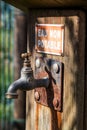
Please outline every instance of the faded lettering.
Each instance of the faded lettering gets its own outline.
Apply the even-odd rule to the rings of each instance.
[[[44,40],[38,40],[38,47],[40,47],[44,49],[44,48],[51,49],[59,50],[60,48],[60,42],[56,41]]]
[[[38,52],[48,53],[61,55],[63,52],[64,35],[64,26],[62,25],[58,25],[54,24],[56,25],[50,24],[47,25],[43,24],[38,24],[36,27],[36,46],[37,44],[36,48]]]
[[[49,31],[50,37],[51,37],[60,39],[61,37],[61,30],[51,30]]]
[[[38,37],[46,37],[47,35],[47,31],[44,29],[38,29]]]

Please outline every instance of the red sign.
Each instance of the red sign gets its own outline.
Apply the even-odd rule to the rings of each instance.
[[[62,55],[63,53],[64,37],[64,25],[60,24],[36,24],[35,30],[36,38],[35,37],[36,41],[35,40],[36,44],[36,48],[37,52],[47,53],[51,54]]]

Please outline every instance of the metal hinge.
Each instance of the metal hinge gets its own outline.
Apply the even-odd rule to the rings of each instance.
[[[49,87],[48,88],[44,88],[43,86],[39,88],[35,88],[34,94],[35,100],[36,102],[48,107],[49,107],[55,110],[62,111],[62,92],[63,78],[62,74],[63,70],[63,64],[60,62],[56,60],[50,59],[43,57],[36,57],[35,60],[35,78],[38,79],[45,77],[49,77],[50,81]]]

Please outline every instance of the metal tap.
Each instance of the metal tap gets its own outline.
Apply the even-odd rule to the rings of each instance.
[[[44,79],[34,79],[33,72],[32,67],[31,69],[30,56],[31,56],[30,53],[24,53],[20,56],[24,59],[23,68],[21,70],[21,77],[17,80],[15,81],[10,85],[6,94],[6,98],[17,98],[18,97],[17,90],[19,89],[24,91],[28,91],[39,87],[43,87],[47,88],[49,85],[49,78],[47,77],[42,78]]]

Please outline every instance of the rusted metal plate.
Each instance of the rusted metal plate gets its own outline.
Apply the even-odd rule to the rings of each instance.
[[[36,61],[35,74],[35,78],[38,79],[46,77],[49,77],[50,81],[49,87],[48,88],[44,88],[43,86],[40,88],[36,88],[35,90],[35,94],[34,92],[36,102],[41,104],[45,106],[47,106],[53,109],[60,111],[62,110],[62,70],[63,66],[62,68],[62,63],[58,61],[54,60],[41,57],[38,58],[37,56]]]
[[[47,53],[50,54],[61,55],[63,54],[64,38],[64,25],[62,24],[36,24],[35,29],[36,35],[35,39],[36,43],[36,48],[37,52]]]

